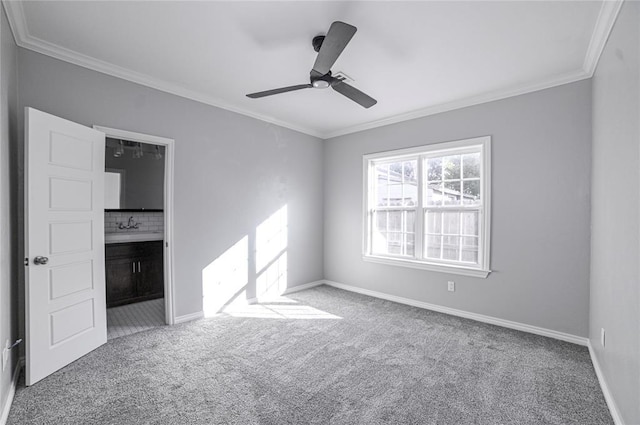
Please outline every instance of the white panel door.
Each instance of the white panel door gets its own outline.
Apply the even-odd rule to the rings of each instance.
[[[27,107],[25,111],[26,157],[26,217],[25,230],[27,266],[26,271],[26,384],[31,385],[105,343],[107,339],[104,258],[104,168],[105,136],[102,132]]]

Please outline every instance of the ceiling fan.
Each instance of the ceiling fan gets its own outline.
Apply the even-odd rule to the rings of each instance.
[[[312,42],[314,50],[318,53],[316,60],[310,74],[310,83],[279,88],[245,95],[250,98],[259,98],[292,91],[310,88],[325,89],[329,87],[364,107],[369,108],[377,103],[377,101],[354,87],[344,82],[342,78],[333,77],[330,69],[336,61],[357,30],[354,26],[338,21],[332,23],[326,36],[317,36],[313,38]]]

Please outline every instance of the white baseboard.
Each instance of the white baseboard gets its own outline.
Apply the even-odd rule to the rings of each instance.
[[[284,291],[282,295],[285,295],[301,291],[327,283],[323,280],[317,280],[319,281],[315,281],[304,284],[299,285],[288,288]]]
[[[325,280],[324,283],[329,286],[374,297],[412,306],[478,321],[521,331],[552,338],[584,346],[588,346],[588,338],[565,333],[521,323],[498,318],[437,305],[366,289],[341,283]]]
[[[20,358],[17,363],[14,372],[11,385],[5,402],[0,413],[0,425],[5,425],[8,419],[9,414],[10,410],[14,397],[17,385],[21,370],[24,364],[24,358]]]
[[[593,366],[597,377],[606,402],[615,425],[623,425],[624,423],[622,420],[619,409],[618,409],[611,392],[608,386],[596,355],[595,351],[592,346],[590,340],[588,343],[588,347]]]
[[[195,313],[175,317],[175,319],[174,323],[177,324],[183,323],[199,319],[204,317],[204,312],[200,311]]]

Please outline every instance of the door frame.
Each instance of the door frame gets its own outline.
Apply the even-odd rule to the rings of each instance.
[[[94,125],[93,128],[102,132],[108,137],[156,145],[165,146],[164,193],[164,277],[165,323],[168,325],[175,325],[175,302],[174,273],[173,227],[174,204],[173,200],[174,188],[174,139],[150,135],[101,126]]]

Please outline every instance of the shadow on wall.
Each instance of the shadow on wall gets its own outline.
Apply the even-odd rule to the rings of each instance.
[[[243,237],[202,270],[203,300],[203,310],[206,318],[214,315],[233,302],[243,301],[246,306],[247,292],[256,294],[256,301],[277,297],[287,289],[287,260],[288,228],[287,205],[284,205],[268,218],[256,227],[255,231]]]

